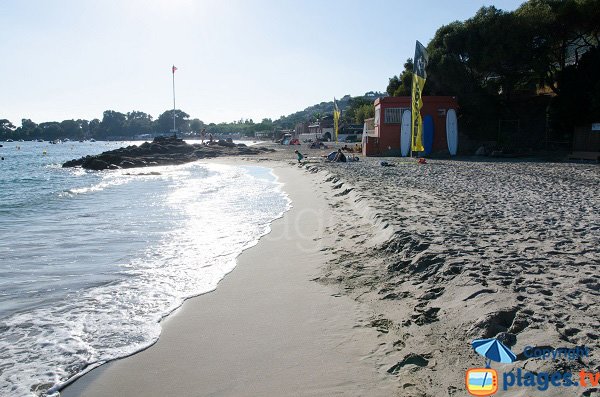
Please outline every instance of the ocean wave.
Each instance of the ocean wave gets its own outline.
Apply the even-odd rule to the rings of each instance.
[[[0,341],[0,393],[14,396],[51,395],[73,379],[102,363],[132,354],[153,344],[160,336],[160,320],[179,307],[185,299],[214,290],[221,279],[235,267],[235,259],[243,250],[256,244],[259,238],[270,231],[270,223],[290,208],[290,201],[269,169],[258,167],[239,167],[211,164],[192,163],[181,167],[166,167],[157,175],[126,175],[117,172],[103,176],[101,181],[73,193],[87,197],[74,215],[65,210],[54,218],[76,216],[65,228],[55,227],[57,241],[73,232],[70,228],[91,234],[82,239],[85,244],[68,244],[47,253],[49,265],[63,264],[59,274],[65,275],[64,287],[66,292],[49,302],[30,308],[22,308],[0,320],[3,337]],[[36,274],[27,278],[36,294],[44,291],[44,283],[58,278]],[[14,275],[12,288],[19,289],[19,275]],[[123,235],[105,236],[112,229]],[[96,223],[102,223],[103,227],[87,230]],[[91,223],[81,226],[84,219]],[[26,258],[15,253],[14,258]],[[53,256],[61,259],[52,261]]]

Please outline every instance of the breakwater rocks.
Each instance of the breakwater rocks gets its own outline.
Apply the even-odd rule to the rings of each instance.
[[[96,155],[83,157],[65,162],[61,167],[81,167],[85,169],[96,170],[114,169],[183,164],[205,158],[211,158],[224,156],[254,155],[274,150],[261,147],[249,147],[243,144],[238,144],[221,140],[206,144],[189,144],[180,139],[172,137],[157,137],[151,143],[146,142],[138,146],[134,145],[109,151]]]

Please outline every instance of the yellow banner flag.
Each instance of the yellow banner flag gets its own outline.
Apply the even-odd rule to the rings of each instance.
[[[339,121],[341,113],[339,109],[336,101],[334,97],[334,110],[333,114],[334,118],[334,130],[335,142],[338,142],[338,133]]]
[[[425,151],[422,143],[423,127],[422,116],[421,118],[420,110],[423,104],[422,97],[422,93],[426,78],[426,73],[425,69],[427,64],[428,58],[427,53],[423,45],[417,40],[416,45],[413,74],[412,87],[412,99],[411,103],[412,121],[412,127],[411,150],[414,152]]]

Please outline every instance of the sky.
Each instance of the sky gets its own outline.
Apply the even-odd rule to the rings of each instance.
[[[52,0],[0,0],[0,119],[7,118],[19,127],[23,117],[38,122],[101,118],[105,109],[125,113],[136,110],[151,114],[154,118],[173,107],[173,64],[179,69],[175,72],[176,107],[208,124],[252,118],[256,123],[265,118],[276,119],[315,104],[348,94],[354,96],[370,91],[385,91],[389,78],[400,73],[407,58],[413,57],[416,39],[426,45],[439,27],[457,20],[469,19],[482,6],[493,6],[508,11],[516,9],[524,0],[371,0]]]

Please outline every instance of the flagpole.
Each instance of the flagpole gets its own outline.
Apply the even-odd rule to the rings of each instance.
[[[175,111],[176,107],[175,96],[175,81],[174,83],[175,68],[173,64],[172,72],[173,78],[172,76],[173,86],[173,131],[175,138],[176,136],[176,120]]]
[[[333,113],[334,119],[334,133],[335,141],[337,144],[337,113],[335,97],[334,96],[333,103],[334,109]]]

